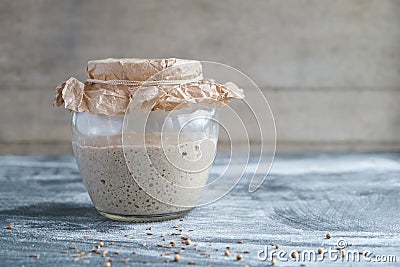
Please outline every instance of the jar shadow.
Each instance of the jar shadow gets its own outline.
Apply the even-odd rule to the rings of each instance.
[[[1,211],[1,216],[10,216],[33,217],[46,217],[50,218],[55,217],[65,217],[76,218],[93,216],[97,213],[95,208],[91,205],[81,205],[73,203],[60,203],[42,202],[44,203],[39,203],[25,206],[21,206],[17,208],[10,210],[5,210]]]

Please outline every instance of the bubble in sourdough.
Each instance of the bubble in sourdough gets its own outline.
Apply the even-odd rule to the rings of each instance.
[[[110,146],[98,145],[92,146],[73,143],[73,148],[84,183],[95,206],[99,211],[120,215],[153,215],[184,211],[196,205],[197,200],[201,193],[201,187],[207,182],[209,171],[209,164],[204,164],[205,160],[197,160],[201,157],[210,160],[215,156],[215,144],[211,141],[207,143],[203,140],[171,145],[125,145],[123,149],[121,145]]]

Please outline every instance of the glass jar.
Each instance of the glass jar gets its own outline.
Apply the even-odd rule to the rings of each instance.
[[[124,128],[124,114],[111,116],[72,111],[72,137],[73,151],[76,158],[82,178],[94,205],[101,214],[111,219],[125,221],[151,221],[175,218],[185,214],[194,207],[201,193],[201,187],[205,185],[207,181],[210,167],[215,155],[218,136],[218,124],[216,123],[217,109],[208,107],[198,107],[194,109],[186,108],[171,112],[167,112],[162,110],[150,111],[147,118],[144,112],[135,111],[125,117],[129,119],[129,127]]]
[[[86,67],[86,81],[82,82],[72,77],[62,83],[56,88],[55,105],[62,106],[72,111],[72,139],[73,149],[84,183],[97,210],[103,215],[114,220],[131,221],[151,221],[175,218],[185,214],[199,202],[205,203],[202,192],[207,182],[209,171],[215,156],[219,125],[216,121],[217,109],[232,100],[244,98],[243,90],[231,82],[221,84],[214,80],[203,77],[202,65],[200,61],[170,58],[162,59],[141,59],[131,58],[117,59],[109,58],[89,61]],[[210,190],[203,191],[209,194]]]

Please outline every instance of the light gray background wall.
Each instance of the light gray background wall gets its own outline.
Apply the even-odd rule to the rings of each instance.
[[[91,59],[110,57],[176,57],[218,61],[236,67],[247,74],[259,85],[270,102],[276,119],[278,138],[278,151],[371,150],[400,150],[400,0],[280,0],[236,1],[220,0],[106,1],[2,0],[0,7],[0,153],[36,153],[59,154],[70,152],[69,115],[64,109],[52,107],[53,92],[57,84],[71,76],[83,79],[86,62]],[[247,91],[248,98],[253,97],[253,92]]]

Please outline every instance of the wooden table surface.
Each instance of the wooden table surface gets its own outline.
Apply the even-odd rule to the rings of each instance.
[[[262,188],[251,194],[247,192],[249,174],[229,195],[210,205],[198,208],[182,219],[141,224],[115,222],[100,216],[93,207],[82,183],[76,163],[72,157],[14,156],[0,156],[0,266],[103,266],[107,260],[112,259],[111,266],[128,266],[132,265],[167,266],[195,264],[202,266],[245,266],[267,266],[271,264],[271,258],[263,261],[258,258],[259,251],[268,246],[269,252],[278,244],[282,259],[274,258],[276,266],[324,265],[335,266],[353,266],[376,265],[373,260],[400,261],[400,154],[390,153],[360,154],[315,154],[278,156],[269,175]],[[304,252],[316,251],[320,248],[336,250],[338,240],[349,245],[344,251],[372,252],[358,263],[325,256],[322,262],[314,262],[301,258]],[[290,253],[295,250],[300,250],[298,262],[291,259],[284,261],[283,252]],[[98,249],[101,254],[91,252],[99,242],[104,242],[104,246]],[[181,244],[181,237],[190,237],[191,245]],[[216,161],[217,166],[224,164],[224,157],[219,157]],[[175,252],[179,252],[180,258],[178,262],[174,262]],[[378,263],[382,266],[395,266],[396,263]],[[177,243],[173,248],[165,247],[171,242]],[[241,260],[236,259],[237,254],[243,255]],[[12,230],[6,229],[9,224],[13,226]],[[327,233],[331,235],[330,239],[325,238]],[[225,256],[225,251],[229,251],[230,256]]]

